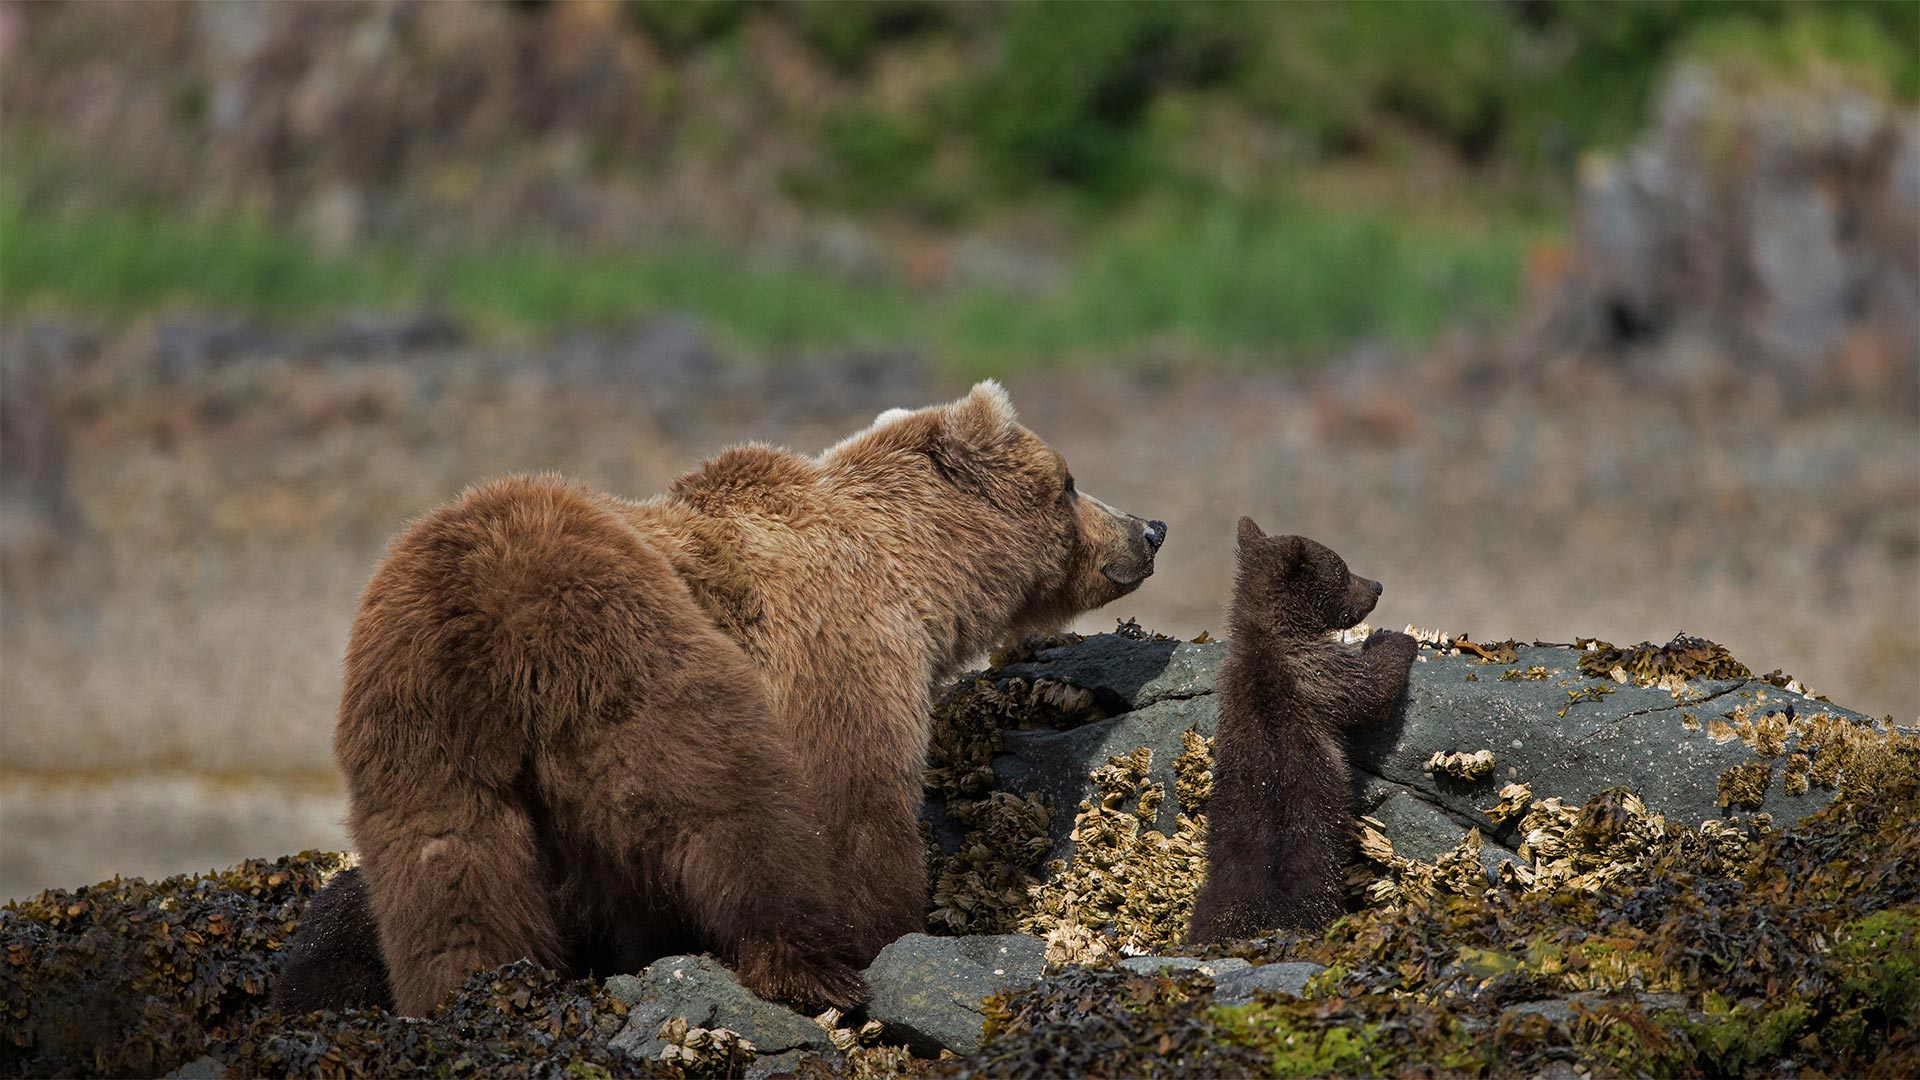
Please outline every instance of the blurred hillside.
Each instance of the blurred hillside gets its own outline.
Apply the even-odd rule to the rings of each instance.
[[[1643,123],[1658,82],[1686,59],[1711,63],[1743,88],[1817,80],[1880,99],[1911,100],[1920,89],[1920,18],[1905,4],[1635,3],[1210,4],[764,3],[738,0],[608,3],[8,4],[1,81],[7,307],[132,315],[174,302],[273,315],[431,306],[492,327],[547,329],[669,310],[695,314],[746,347],[923,344],[962,364],[1145,349],[1249,357],[1322,354],[1361,337],[1413,345],[1462,320],[1496,321],[1515,310],[1528,257],[1561,233],[1581,155],[1622,146]]]
[[[889,407],[942,401],[984,370],[1004,376],[1026,422],[1068,456],[1087,491],[1172,525],[1157,576],[1086,630],[1125,616],[1181,637],[1219,628],[1237,514],[1327,541],[1387,587],[1379,619],[1502,638],[1661,640],[1686,629],[1875,714],[1920,715],[1920,5],[1861,3],[990,4],[986,3],[0,3],[0,894],[342,844],[340,785],[327,753],[342,650],[357,596],[388,537],[408,518],[499,472],[548,468],[640,497],[729,443],[755,437],[815,452]]]

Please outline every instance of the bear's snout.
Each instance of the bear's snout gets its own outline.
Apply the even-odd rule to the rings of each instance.
[[[1377,580],[1372,583],[1372,590],[1377,600],[1383,593],[1383,584]]]

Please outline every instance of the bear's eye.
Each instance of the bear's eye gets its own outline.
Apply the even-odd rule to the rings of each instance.
[[[1072,497],[1076,492],[1074,477],[1069,473],[1065,478],[1063,488],[1063,494],[1068,497]]]

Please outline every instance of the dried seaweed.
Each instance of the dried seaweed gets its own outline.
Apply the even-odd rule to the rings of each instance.
[[[1579,667],[1588,677],[1611,678],[1617,669],[1638,686],[1656,686],[1667,676],[1682,679],[1748,679],[1753,672],[1732,657],[1724,647],[1703,638],[1689,636],[1682,632],[1664,645],[1657,646],[1644,642],[1623,649],[1595,639],[1584,639],[1578,643],[1583,648]]]
[[[310,852],[273,860],[250,860],[225,872],[171,877],[157,881],[119,879],[70,891],[54,890],[6,905],[0,919],[7,963],[0,970],[0,1010],[6,1018],[6,1033],[0,1040],[0,1075],[157,1075],[203,1054],[209,1043],[253,1019],[263,1009],[276,966],[275,953],[292,933],[304,905],[346,861],[342,855]]]
[[[212,1054],[236,1078],[298,1075],[332,1078],[379,1076],[506,1076],[543,1078],[720,1076],[739,1073],[734,1066],[751,1053],[736,1042],[709,1032],[671,1062],[649,1061],[607,1043],[625,1024],[627,1008],[592,980],[569,980],[524,960],[474,975],[427,1019],[404,1018],[379,1011],[312,1014],[290,1020],[268,1013],[236,1035],[213,1045]]]

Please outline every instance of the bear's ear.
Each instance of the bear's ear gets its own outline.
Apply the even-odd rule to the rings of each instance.
[[[997,381],[985,380],[975,385],[968,395],[951,406],[943,423],[943,431],[952,442],[972,450],[989,450],[1004,444],[1013,433],[1016,422],[1016,414],[1007,393]]]
[[[960,490],[982,494],[991,484],[992,476],[999,467],[1003,450],[1013,441],[1016,431],[1015,412],[1005,391],[996,381],[988,380],[976,385],[967,396],[947,407],[940,420],[937,434],[927,452],[936,469]]]
[[[1244,548],[1250,547],[1266,536],[1258,524],[1249,517],[1241,516],[1238,522],[1237,538],[1239,546]]]

